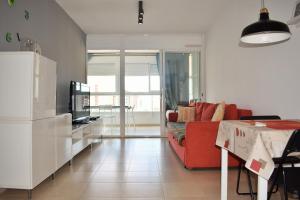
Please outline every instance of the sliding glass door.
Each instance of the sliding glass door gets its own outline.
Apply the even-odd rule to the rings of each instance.
[[[91,107],[92,115],[102,116],[104,123],[104,136],[115,137],[156,137],[165,136],[166,114],[166,110],[176,110],[178,105],[188,105],[190,100],[195,100],[199,101],[202,95],[201,87],[200,52],[165,52],[162,54],[158,51],[139,50],[135,51],[130,50],[122,51],[105,51],[89,52],[88,57],[87,79],[91,90]]]
[[[160,51],[141,51],[125,51],[125,92],[126,130],[125,132],[126,136],[134,136],[157,137],[161,136],[160,127],[160,117],[161,113],[160,102],[161,99],[160,94],[160,64]]]
[[[160,126],[161,107],[160,76],[160,71],[159,67],[160,59],[160,55],[159,51],[103,51],[99,51],[89,52],[88,56],[87,79],[91,92],[91,115],[103,117],[104,124],[104,136],[123,137],[135,137],[139,136],[152,137],[161,137]]]
[[[87,81],[90,87],[91,95],[91,116],[100,116],[103,118],[103,122],[104,126],[103,133],[104,136],[110,136],[119,137],[121,132],[120,127],[120,51],[97,51],[97,53],[88,53]]]
[[[164,110],[176,110],[179,104],[184,106],[188,105],[190,100],[194,100],[199,101],[202,95],[201,89],[200,70],[200,52],[165,52],[164,57],[164,100],[163,104],[164,106]]]

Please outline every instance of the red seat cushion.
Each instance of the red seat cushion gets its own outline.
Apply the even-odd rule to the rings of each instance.
[[[234,104],[227,104],[226,106],[225,104],[225,109],[224,120],[238,120],[238,110],[236,105]]]
[[[217,104],[206,103],[208,104],[204,105],[203,111],[201,117],[201,121],[211,121],[212,118],[215,112],[217,105]]]

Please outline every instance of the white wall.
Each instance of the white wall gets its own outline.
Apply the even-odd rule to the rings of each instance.
[[[224,100],[225,102],[236,103],[239,107],[252,109],[256,115],[265,114],[277,114],[284,118],[300,118],[300,85],[299,81],[300,69],[300,29],[293,26],[290,27],[293,35],[291,40],[287,42],[273,46],[253,48],[239,47],[239,38],[243,28],[258,19],[260,2],[251,0],[228,0],[228,5],[219,16],[220,16],[207,35],[207,42],[206,89],[208,101],[216,102]],[[295,0],[267,0],[266,5],[269,9],[271,19],[274,19],[286,22],[291,17]]]
[[[91,34],[87,36],[87,50],[103,50],[114,49],[118,50],[121,49],[144,50],[152,49],[159,50],[201,50],[201,45],[203,45],[203,36],[200,34],[157,34],[145,35],[141,34],[121,35],[112,35],[114,34],[106,35],[95,35]]]

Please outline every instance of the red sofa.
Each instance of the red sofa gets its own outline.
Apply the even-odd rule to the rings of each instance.
[[[173,130],[168,129],[168,139],[171,146],[174,150],[186,168],[190,169],[195,168],[209,168],[220,167],[221,163],[221,152],[219,148],[215,145],[219,124],[221,122],[203,121],[196,121],[192,122],[185,123],[185,136],[180,145],[177,139],[174,135]],[[225,105],[225,111],[224,120],[238,120],[242,116],[252,116],[252,110],[238,109],[235,104]],[[229,154],[229,166],[233,167],[238,165],[239,163],[237,158]],[[177,121],[178,113],[169,113],[168,119],[173,122]],[[200,105],[200,103],[197,103],[196,107]]]

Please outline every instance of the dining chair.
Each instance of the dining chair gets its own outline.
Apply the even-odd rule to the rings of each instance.
[[[111,124],[107,125],[109,123],[109,122],[105,123],[105,127],[106,125],[111,128],[110,129],[111,134],[114,134],[114,128],[117,123],[117,113],[115,112],[116,108],[116,106],[112,105],[101,105],[103,106],[99,106],[99,116],[100,116],[104,119],[110,119],[110,123]],[[101,110],[103,110],[102,114],[101,111]]]
[[[131,126],[131,122],[133,125],[134,131],[136,131],[136,126],[134,113],[135,105],[131,106],[128,106],[128,110],[129,114],[128,112],[129,115],[127,117],[128,124],[128,128],[132,127]]]
[[[236,189],[236,193],[239,195],[249,195],[251,196],[251,200],[253,200],[256,198],[254,197],[257,193],[253,191],[253,189],[249,170],[245,168],[245,162],[241,160],[238,169],[238,173]],[[266,115],[262,116],[249,116],[241,117],[240,120],[278,120],[282,119],[278,116],[276,115]],[[240,182],[241,174],[242,170],[245,170],[247,175],[247,180],[248,184],[249,192],[240,192]],[[274,192],[277,192],[278,188],[277,186],[276,189]]]
[[[283,153],[282,157],[273,159],[274,162],[277,166],[275,170],[272,175],[273,179],[270,189],[268,193],[268,200],[271,198],[272,194],[272,192],[271,192],[274,188],[276,184],[278,184],[279,177],[281,176],[284,192],[284,200],[288,200],[288,191],[287,193],[288,188],[292,187],[297,190],[298,194],[298,199],[300,199],[300,185],[299,180],[295,180],[296,185],[294,185],[288,182],[288,169],[296,169],[295,165],[300,163],[300,156],[299,158],[300,150],[300,130],[295,130],[291,136],[287,144]],[[298,169],[300,168],[297,168],[297,173],[300,173]],[[292,178],[293,179],[295,179],[294,174]]]

